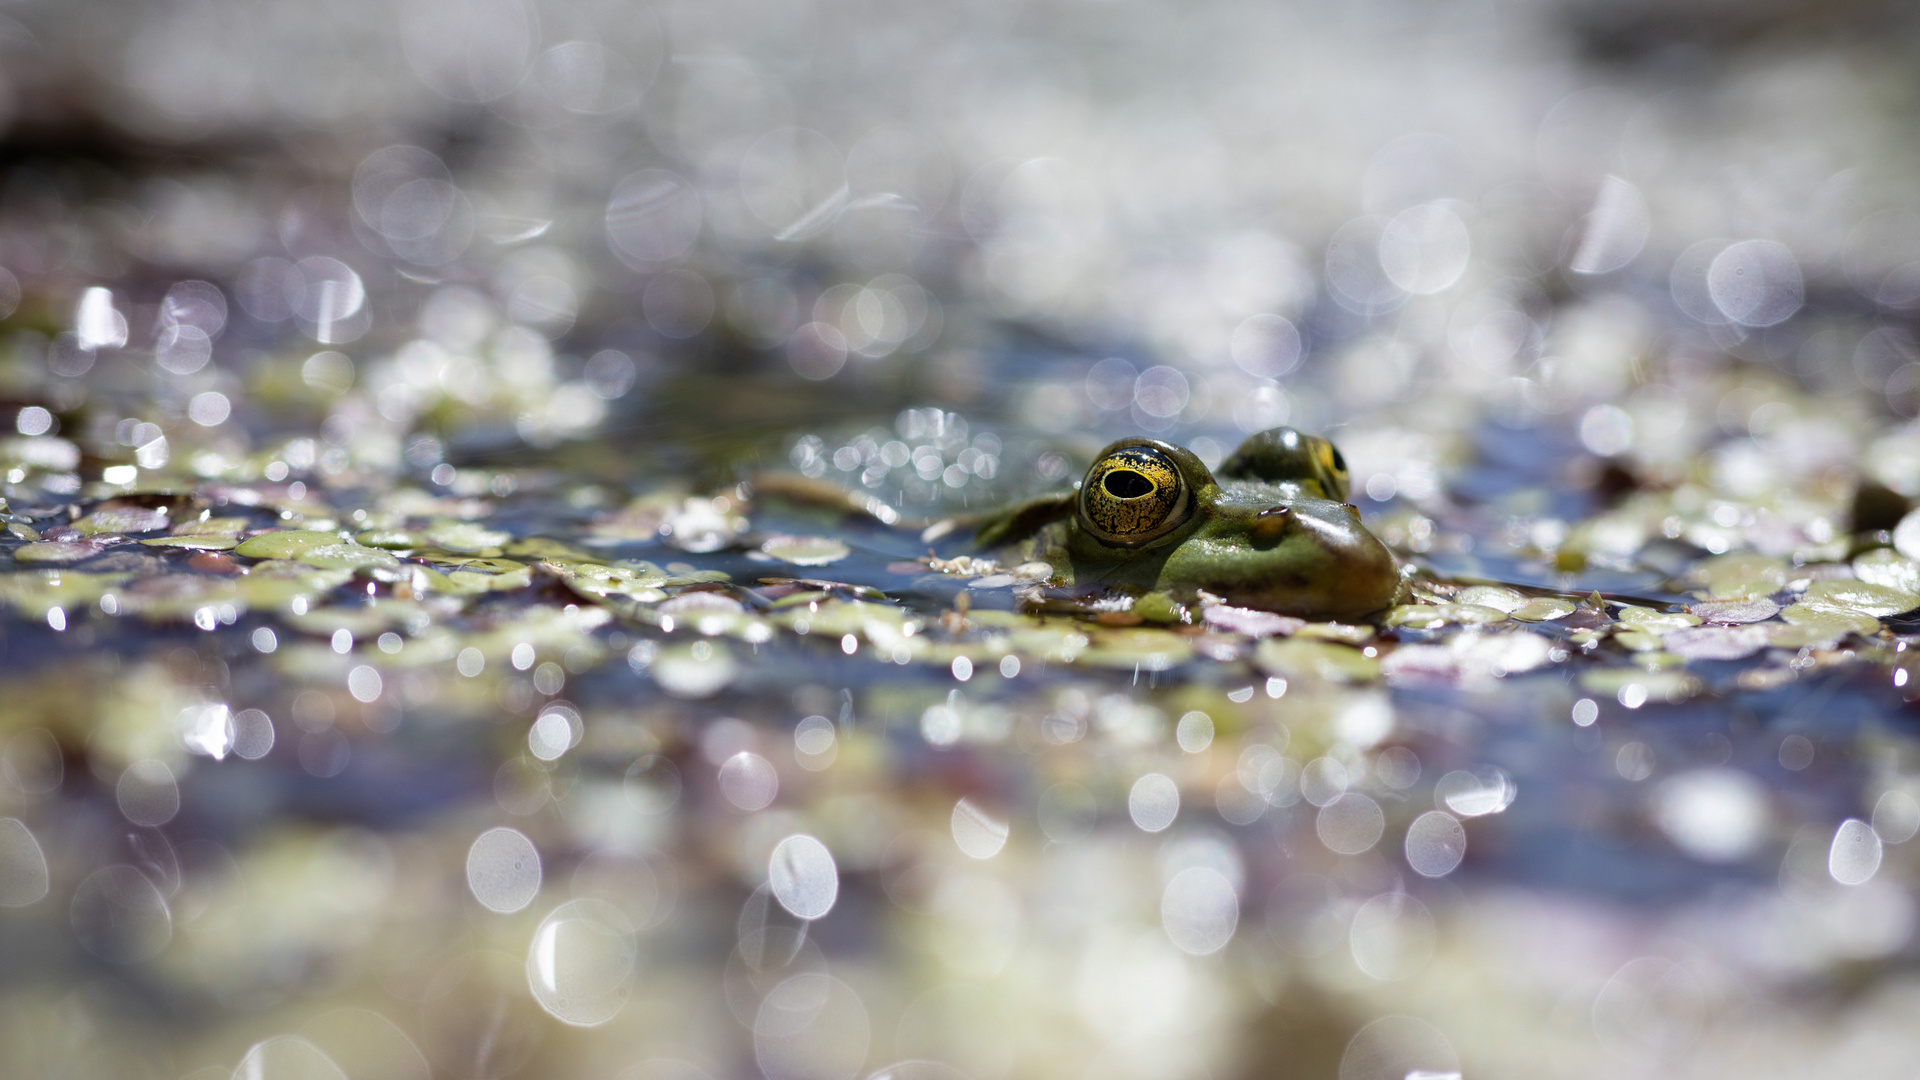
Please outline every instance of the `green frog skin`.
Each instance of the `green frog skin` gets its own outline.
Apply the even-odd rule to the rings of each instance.
[[[1022,545],[1021,556],[1049,562],[1067,583],[1139,594],[1152,591],[1190,600],[1203,590],[1232,604],[1313,619],[1359,619],[1393,604],[1403,584],[1394,556],[1363,525],[1357,508],[1345,501],[1349,483],[1344,461],[1329,441],[1282,426],[1251,436],[1213,472],[1186,448],[1146,437],[1123,439],[1104,448],[1073,492],[1035,500],[986,519],[975,538],[982,549]]]

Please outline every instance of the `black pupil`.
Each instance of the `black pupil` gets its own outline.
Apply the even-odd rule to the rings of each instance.
[[[1334,466],[1337,471],[1344,472],[1348,470],[1342,454],[1336,448],[1332,450],[1332,458]]]
[[[1140,473],[1128,470],[1117,470],[1107,474],[1103,481],[1103,486],[1110,495],[1120,499],[1134,499],[1150,494],[1154,489],[1153,483]]]

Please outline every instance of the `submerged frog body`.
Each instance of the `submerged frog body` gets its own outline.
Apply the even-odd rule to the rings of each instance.
[[[1348,478],[1343,458],[1328,440],[1282,427],[1251,436],[1214,472],[1186,449],[1151,438],[1126,438],[1104,448],[1073,492],[1024,504],[986,520],[975,537],[983,549],[1024,543],[1027,556],[1045,560],[1074,585],[1107,587],[1129,592],[1163,591],[1187,599],[1204,590],[1233,604],[1315,619],[1358,618],[1391,605],[1402,587],[1394,556],[1362,525],[1357,508],[1346,502]]]

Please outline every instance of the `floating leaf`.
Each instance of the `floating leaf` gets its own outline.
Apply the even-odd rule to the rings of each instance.
[[[481,557],[448,553],[436,550],[415,553],[417,557],[441,567],[485,574],[512,574],[528,569],[528,565],[512,559]]]
[[[961,555],[950,559],[932,558],[926,561],[927,568],[945,575],[963,577],[971,577],[991,575],[999,572],[999,565],[996,559],[967,555]]]
[[[703,553],[715,551],[731,546],[749,526],[748,520],[736,512],[733,501],[724,495],[716,498],[687,498],[669,510],[659,525],[659,532],[669,544],[688,552]]]
[[[1755,625],[1703,626],[1677,630],[1665,636],[1664,642],[1666,649],[1688,660],[1739,660],[1758,652],[1772,643],[1767,628]]]
[[[1497,586],[1473,586],[1461,590],[1454,599],[1458,603],[1488,607],[1506,613],[1511,614],[1527,603],[1528,598],[1518,591],[1509,588]]]
[[[74,442],[56,436],[42,435],[26,437],[8,437],[0,440],[0,461],[58,472],[70,472],[79,466],[81,459],[80,449]]]
[[[1476,604],[1464,603],[1437,604],[1437,609],[1443,619],[1447,622],[1466,626],[1487,625],[1506,621],[1509,615],[1503,610]]]
[[[668,579],[664,572],[647,564],[642,567],[628,566],[609,566],[597,563],[579,563],[549,559],[539,565],[559,577],[568,588],[586,598],[601,599],[611,596],[622,596],[646,602],[655,602],[666,599],[667,594],[658,587]]]
[[[752,629],[763,624],[763,620],[749,614],[739,600],[722,593],[702,591],[685,593],[656,605],[651,613],[661,626],[671,629],[689,628],[708,636],[731,636],[762,640],[770,639],[771,633],[757,634]]]
[[[722,583],[732,581],[731,576],[724,571],[714,570],[697,570],[690,567],[675,571],[673,566],[681,564],[671,564],[668,569],[674,574],[661,583],[663,587],[670,587],[674,588],[706,583]],[[881,595],[875,590],[866,590],[869,594],[877,597]],[[645,567],[652,564],[640,563],[639,566]],[[618,563],[614,565],[632,565],[624,563]]]
[[[330,638],[337,630],[346,629],[357,639],[373,638],[382,631],[424,626],[430,618],[419,604],[386,598],[382,598],[371,603],[333,604],[312,607],[306,613],[282,616],[288,624],[304,632]]]
[[[393,567],[398,565],[398,560],[388,551],[347,543],[312,545],[301,549],[294,557],[299,561],[321,569],[352,570],[371,567]]]
[[[1102,629],[1091,635],[1091,644],[1078,656],[1078,661],[1103,667],[1149,671],[1164,671],[1187,661],[1193,654],[1193,645],[1187,637],[1161,629],[1144,627]]]
[[[1908,513],[1900,520],[1893,531],[1892,538],[1896,548],[1901,554],[1913,559],[1920,560],[1920,509]]]
[[[770,609],[776,611],[813,606],[829,600],[833,594],[824,590],[807,589],[782,596],[772,602]]]
[[[1748,552],[1740,552],[1711,557],[1702,561],[1694,569],[1695,578],[1703,584],[1712,598],[1753,598],[1767,596],[1784,588],[1787,580],[1787,563],[1781,558]]]
[[[557,539],[536,536],[512,540],[504,545],[503,553],[518,558],[580,564],[597,564],[602,561],[599,557],[579,546]]]
[[[532,568],[522,565],[518,571],[504,573],[480,572],[467,569],[453,570],[445,573],[446,589],[449,593],[469,595],[488,592],[509,591],[532,586]]]
[[[1444,644],[1400,645],[1381,659],[1381,672],[1389,681],[1397,683],[1464,680],[1485,681],[1533,670],[1550,661],[1553,644],[1542,636],[1531,632],[1515,631],[1489,633],[1469,632],[1458,635]]]
[[[33,564],[67,564],[94,558],[114,545],[102,536],[82,539],[68,540],[46,540],[25,544],[13,550],[15,562]]]
[[[1458,655],[1462,671],[1470,677],[1499,678],[1534,670],[1548,663],[1554,656],[1554,643],[1537,633],[1516,628],[1512,630],[1461,634],[1449,645]]]
[[[1257,638],[1288,635],[1306,624],[1305,620],[1266,611],[1217,604],[1207,607],[1202,614],[1203,620],[1209,627]]]
[[[124,534],[151,532],[168,528],[171,519],[166,509],[141,507],[117,507],[117,508],[97,510],[75,521],[72,526],[83,535]]]
[[[396,592],[410,592],[416,596],[430,593],[469,595],[489,591],[483,588],[463,590],[455,585],[447,574],[433,568],[417,564],[406,563],[394,568],[374,568],[368,574],[376,580],[390,581],[399,587]]]
[[[1799,603],[1787,607],[1781,611],[1782,618],[1794,625],[1816,628],[1823,633],[1830,633],[1836,638],[1847,633],[1870,635],[1877,633],[1880,626],[1878,619],[1859,611],[1822,604]]]
[[[247,610],[248,605],[243,586],[234,578],[187,574],[172,574],[143,578],[129,582],[116,592],[119,612],[155,621],[197,621],[205,628],[212,628],[203,612],[215,615],[218,622],[230,623]]]
[[[1771,644],[1778,647],[1793,649],[1812,648],[1830,648],[1836,646],[1846,634],[1859,632],[1857,627],[1846,625],[1840,620],[1829,621],[1821,620],[1796,623],[1775,623],[1757,624],[1767,632]]]
[[[1445,682],[1457,679],[1460,675],[1458,656],[1445,644],[1402,644],[1381,659],[1382,676],[1391,684]]]
[[[1646,630],[1628,629],[1614,634],[1614,640],[1627,649],[1637,652],[1655,651],[1662,648],[1662,638],[1657,634]]]
[[[1147,593],[1136,600],[1131,611],[1145,622],[1164,625],[1189,621],[1185,607],[1177,602],[1169,593],[1156,591]],[[1008,585],[1012,583],[1011,575],[1005,575]]]
[[[1295,633],[1296,637],[1338,642],[1351,645],[1364,645],[1376,636],[1374,629],[1369,626],[1345,624],[1334,622],[1312,622],[1304,625]]]
[[[1289,638],[1285,639],[1267,639],[1260,642],[1254,657],[1255,664],[1264,671],[1296,679],[1320,679],[1333,682],[1350,683],[1370,681],[1380,677],[1380,662],[1351,647],[1327,642]]]
[[[423,537],[419,534],[400,530],[384,529],[362,531],[355,539],[360,544],[370,547],[392,550],[407,550],[423,546]]]
[[[1890,587],[1911,594],[1920,594],[1920,564],[1891,549],[1878,548],[1861,555],[1853,561],[1852,567],[1856,577],[1863,582]]]
[[[0,574],[0,599],[27,617],[40,621],[51,608],[77,609],[95,604],[104,595],[120,586],[128,577],[123,574],[102,574],[71,570],[53,570],[49,569]]]
[[[293,559],[308,548],[343,543],[341,538],[337,533],[312,530],[285,530],[264,533],[248,538],[234,549],[236,554],[247,557],[265,559]]]
[[[663,648],[653,662],[650,669],[653,677],[663,690],[676,697],[695,699],[709,697],[726,688],[738,675],[739,667],[725,646],[717,642],[701,641],[688,645]]]
[[[762,552],[788,563],[805,566],[819,566],[831,564],[847,557],[852,551],[845,543],[831,538],[782,535],[769,538],[759,546]]]
[[[424,531],[427,540],[443,550],[460,553],[493,555],[499,553],[498,549],[513,539],[512,534],[504,531],[488,529],[473,522],[442,519],[428,526]]]
[[[1078,620],[1058,617],[1043,617],[1031,623],[1014,628],[1008,636],[1010,647],[1021,655],[1035,657],[1053,663],[1075,663],[1091,645],[1091,638],[1084,630],[1085,625]]]
[[[1396,607],[1390,610],[1385,617],[1386,625],[1416,629],[1436,629],[1446,624],[1446,619],[1438,605],[1411,604]]]
[[[1582,673],[1580,683],[1587,690],[1619,698],[1624,701],[1679,703],[1701,692],[1703,686],[1697,678],[1678,670],[1652,671],[1630,668],[1593,668]]]
[[[202,520],[194,520],[180,523],[171,530],[172,536],[213,536],[240,537],[248,530],[249,524],[248,519],[237,517],[213,517]]]
[[[1578,608],[1574,602],[1559,597],[1536,597],[1510,612],[1510,618],[1526,622],[1541,622],[1557,620],[1573,613]]]
[[[1887,585],[1857,580],[1829,578],[1810,583],[1803,600],[1804,604],[1854,610],[1864,614],[1879,617],[1895,615],[1920,607],[1920,595]]]
[[[353,578],[349,571],[316,568],[294,560],[269,560],[253,565],[239,583],[241,595],[254,608],[284,608],[298,598],[312,599],[323,595]]]
[[[1698,601],[1688,606],[1688,610],[1710,624],[1726,625],[1756,623],[1770,619],[1780,613],[1780,605],[1768,598],[1713,600]]]
[[[1661,612],[1648,608],[1631,605],[1621,605],[1617,614],[1618,621],[1631,629],[1653,634],[1662,634],[1676,630],[1699,625],[1703,621],[1698,616],[1683,612],[1675,613]]]
[[[443,627],[431,626],[421,630],[409,630],[399,651],[390,655],[378,649],[365,655],[366,659],[381,667],[402,669],[431,667],[455,658],[464,644],[462,637]]]

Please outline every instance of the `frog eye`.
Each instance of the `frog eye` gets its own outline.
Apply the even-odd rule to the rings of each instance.
[[[1123,447],[1098,460],[1089,471],[1079,493],[1080,522],[1102,541],[1123,546],[1142,544],[1165,534],[1187,518],[1191,504],[1186,481],[1176,464],[1165,454],[1150,446]]]
[[[1350,476],[1347,464],[1341,452],[1330,441],[1320,440],[1320,447],[1322,462],[1326,467],[1333,489],[1327,492],[1328,497],[1337,501],[1345,499],[1350,487]]]

